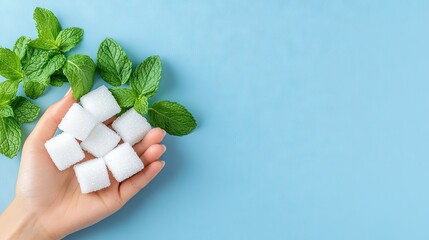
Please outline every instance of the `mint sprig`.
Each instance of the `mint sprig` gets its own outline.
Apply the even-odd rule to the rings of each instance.
[[[65,54],[79,43],[83,37],[83,29],[72,27],[62,30],[61,26],[57,18],[51,11],[41,8],[36,8],[33,17],[36,23],[36,27],[38,34],[38,38],[34,40],[28,37],[22,36],[16,42],[13,51],[5,48],[0,48],[0,75],[8,79],[19,81],[23,81],[23,88],[26,95],[32,99],[36,99],[41,96],[49,85],[56,86],[60,86],[67,80],[70,84],[73,91],[73,97],[76,99],[90,91],[94,81],[95,65],[91,58],[85,55],[74,55],[67,58]],[[62,74],[65,70],[68,74]]]
[[[83,30],[80,28],[72,27],[62,30],[61,26],[56,16],[50,11],[46,9],[40,8],[36,8],[33,17],[35,21],[38,34],[38,38],[29,42],[30,47],[46,50],[56,50],[60,51],[64,53],[67,52],[77,45],[83,38]]]
[[[169,134],[179,136],[187,135],[195,129],[197,125],[195,119],[189,111],[183,106],[178,103],[169,101],[160,101],[156,102],[149,108],[149,100],[157,92],[162,73],[162,66],[160,56],[151,56],[147,58],[142,62],[132,71],[132,64],[128,57],[119,44],[111,38],[106,38],[100,45],[97,57],[97,66],[103,79],[107,82],[115,86],[122,85],[129,80],[131,88],[114,88],[110,89],[113,95],[122,109],[122,113],[132,107],[139,113],[143,115],[147,114],[148,119],[152,126],[161,127]],[[108,69],[107,73],[104,69]]]
[[[30,48],[36,49],[27,64],[25,64],[24,88],[26,95],[33,99],[37,98],[43,94],[46,87],[50,85],[58,87],[63,85],[63,83],[68,81],[73,91],[73,97],[77,100],[83,95],[89,92],[94,82],[95,65],[90,57],[82,54],[76,54],[68,57],[64,54],[69,51],[82,41],[84,32],[82,28],[72,27],[62,29],[57,17],[49,10],[36,7],[33,17],[36,23],[36,27],[38,32],[38,38],[29,42],[28,44]],[[36,74],[30,75],[35,69],[39,69]]]
[[[152,125],[162,128],[172,135],[182,136],[191,133],[196,127],[196,121],[190,112],[183,106],[177,103],[168,101],[157,101],[150,106],[150,100],[157,92],[162,73],[162,66],[160,57],[155,55],[147,58],[133,69],[131,60],[120,45],[113,38],[106,38],[100,45],[97,53],[96,64],[88,55],[78,54],[68,55],[69,51],[78,45],[83,39],[84,30],[77,27],[70,27],[63,29],[55,14],[49,10],[37,7],[34,12],[33,17],[36,24],[37,38],[22,36],[17,39],[12,50],[0,46],[0,75],[7,79],[0,83],[0,153],[10,158],[17,156],[22,140],[22,133],[20,125],[34,121],[40,115],[40,108],[24,96],[16,96],[21,81],[25,95],[32,99],[36,99],[43,95],[50,86],[58,87],[68,82],[73,91],[73,96],[77,101],[82,96],[90,91],[94,83],[94,77],[97,69],[102,79],[113,86],[110,90],[122,109],[122,113],[133,107],[139,114],[146,115]],[[129,87],[120,87],[129,82]]]
[[[34,41],[30,37],[22,36],[16,40],[13,51],[6,48],[0,48],[0,75],[8,80],[0,82],[0,152],[10,158],[15,157],[22,142],[20,124],[32,122],[39,116],[40,108],[24,97],[16,95],[19,83],[23,82],[22,86],[25,94],[32,99],[42,96],[48,86],[60,86],[65,82],[69,82],[73,91],[73,95],[76,99],[90,91],[94,81],[95,64],[90,57],[83,55],[73,55],[68,57],[64,54],[77,45],[83,39],[83,29],[73,27],[62,30],[61,26],[57,18],[51,11],[41,8],[36,8],[33,15],[36,25],[38,36]]]

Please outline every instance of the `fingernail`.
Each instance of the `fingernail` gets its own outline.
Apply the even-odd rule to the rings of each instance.
[[[164,144],[161,144],[161,145],[163,148],[164,149],[163,152],[164,154],[166,152],[167,148]]]
[[[161,163],[163,164],[163,168],[165,165],[165,161],[161,161]]]
[[[162,129],[162,130],[164,134],[164,136],[168,133],[166,131]]]
[[[69,88],[65,95],[64,96],[64,97],[68,95],[71,91],[71,88]]]

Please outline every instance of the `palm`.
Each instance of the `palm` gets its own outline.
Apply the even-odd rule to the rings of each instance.
[[[111,186],[103,190],[87,194],[82,194],[72,167],[60,172],[52,162],[44,146],[44,142],[51,137],[62,117],[73,102],[72,98],[68,96],[49,110],[41,119],[33,132],[28,138],[24,145],[17,187],[17,197],[21,199],[27,209],[37,215],[42,225],[55,229],[52,235],[59,236],[75,231],[93,224],[115,212],[119,209],[135,194],[151,180],[162,168],[162,163],[158,159],[165,150],[160,144],[165,134],[161,129],[154,129],[140,142],[133,147],[140,156],[146,167],[142,172],[121,183],[117,182],[114,178],[110,176]],[[87,153],[84,161],[95,157]],[[39,130],[47,127],[51,128],[47,129]],[[57,221],[61,219],[66,221]]]

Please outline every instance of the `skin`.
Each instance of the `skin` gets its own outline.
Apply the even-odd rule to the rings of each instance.
[[[37,124],[35,128],[24,144],[14,200],[0,216],[0,236],[4,239],[60,239],[74,232],[92,225],[114,213],[122,207],[154,178],[164,167],[165,163],[159,159],[166,149],[164,145],[160,144],[165,135],[165,131],[159,128],[152,129],[143,140],[133,146],[134,149],[144,162],[145,168],[140,172],[119,184],[110,174],[111,186],[99,191],[82,195],[72,167],[61,172],[54,165],[44,146],[45,142],[53,136],[62,118],[74,102],[70,90],[63,99],[49,107]],[[87,153],[84,161],[95,158]],[[110,119],[104,123],[109,126],[114,119]]]

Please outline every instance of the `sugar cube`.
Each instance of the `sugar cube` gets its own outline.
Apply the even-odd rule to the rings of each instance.
[[[87,193],[99,190],[110,186],[110,182],[108,172],[104,160],[101,158],[97,158],[95,159],[89,160],[81,163],[74,166],[74,170],[82,193]]]
[[[111,129],[100,122],[94,129],[93,129],[89,135],[85,140],[81,142],[81,147],[96,157],[102,157],[110,151],[115,147],[116,147],[120,140],[120,136]]]
[[[150,125],[145,118],[134,110],[134,108],[132,108],[123,114],[112,123],[112,127],[121,137],[124,141],[129,143],[133,145],[144,138],[144,137],[151,129]]]
[[[120,182],[130,177],[140,171],[144,168],[144,166],[141,160],[129,143],[123,143],[117,147],[107,154],[104,158],[107,166],[116,180]]]
[[[102,85],[102,86],[88,93],[80,98],[80,102],[83,107],[94,116],[99,122],[103,122],[121,111],[121,109],[116,100],[112,94],[107,88],[106,86]]]
[[[67,133],[63,132],[49,140],[45,143],[45,147],[52,160],[56,166],[60,171],[64,170],[83,159],[85,157],[84,153],[80,147],[79,144],[74,137]]]
[[[58,127],[65,132],[80,140],[85,140],[90,133],[97,124],[97,121],[94,116],[84,109],[78,104],[74,103],[68,111],[62,120]]]

